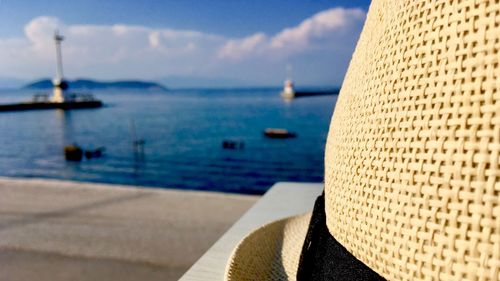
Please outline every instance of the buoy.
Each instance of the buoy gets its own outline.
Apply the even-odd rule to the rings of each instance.
[[[244,147],[244,142],[239,140],[224,140],[222,143],[222,148],[225,149],[243,149]]]
[[[103,157],[102,156],[105,150],[105,147],[100,147],[94,150],[86,150],[85,152],[85,156],[87,159]]]
[[[65,159],[68,161],[81,161],[83,156],[83,151],[78,145],[74,144],[73,145],[65,146],[64,151],[65,155]]]

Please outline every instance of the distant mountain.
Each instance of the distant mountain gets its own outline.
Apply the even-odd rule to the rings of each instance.
[[[72,89],[86,89],[90,90],[97,89],[126,89],[149,90],[167,90],[167,88],[162,85],[158,83],[146,81],[132,80],[108,81],[99,81],[87,79],[78,79],[74,80],[68,80],[69,88]],[[49,79],[43,79],[23,86],[24,89],[34,89],[36,90],[49,89],[53,87],[52,81]]]

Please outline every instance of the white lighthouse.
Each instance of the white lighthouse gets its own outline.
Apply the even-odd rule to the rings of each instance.
[[[284,83],[284,87],[282,93],[281,91],[281,96],[285,99],[292,99],[295,97],[295,93],[294,84],[292,78],[292,67],[289,63],[287,66],[287,78]]]
[[[103,106],[103,103],[99,100],[94,98],[92,94],[87,93],[83,94],[68,91],[68,83],[64,80],[61,49],[61,43],[65,38],[58,33],[57,29],[54,34],[54,38],[56,50],[56,63],[57,61],[56,75],[52,81],[53,85],[53,93],[51,97],[46,94],[39,93],[34,95],[31,102],[26,102],[2,105],[0,105],[0,111],[38,110],[39,109],[59,109],[63,110],[93,108],[99,108]]]
[[[64,81],[63,73],[62,56],[61,47],[61,43],[65,38],[56,30],[54,34],[54,38],[56,50],[56,61],[57,63],[56,76],[53,80],[53,87],[54,85],[53,91],[52,102],[59,103],[63,103],[68,101],[67,93],[68,85],[66,81]]]

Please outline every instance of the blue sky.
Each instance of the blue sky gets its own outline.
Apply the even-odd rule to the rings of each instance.
[[[66,74],[69,78],[84,77],[107,79],[134,78],[149,79],[159,79],[172,76],[234,79],[260,85],[280,84],[284,74],[285,64],[293,63],[295,80],[303,84],[340,85],[370,2],[358,0],[344,1],[306,0],[229,1],[215,0],[140,1],[94,0],[54,1],[0,0],[0,62],[0,77],[10,77],[27,80],[53,75],[53,49],[50,34],[55,27],[59,29],[67,36],[63,46]]]

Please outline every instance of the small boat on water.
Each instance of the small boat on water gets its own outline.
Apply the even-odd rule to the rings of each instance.
[[[264,135],[269,138],[279,139],[294,138],[297,136],[296,133],[288,131],[289,130],[278,128],[268,128],[264,130]]]

